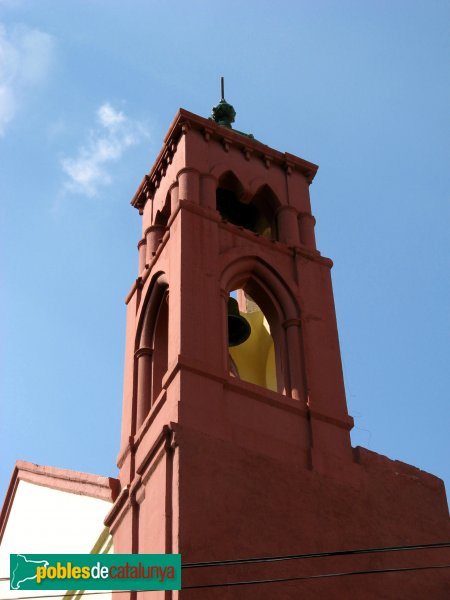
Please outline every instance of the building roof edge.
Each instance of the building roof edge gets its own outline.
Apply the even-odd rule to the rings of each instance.
[[[22,481],[68,493],[87,496],[113,503],[120,492],[120,484],[119,479],[65,469],[36,464],[26,461],[18,460],[15,465],[0,513],[0,544],[4,533],[19,482]]]

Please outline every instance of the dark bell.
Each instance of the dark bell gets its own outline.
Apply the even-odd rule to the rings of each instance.
[[[248,321],[244,317],[240,315],[237,300],[231,297],[228,299],[228,345],[231,347],[239,345],[246,341],[249,337],[251,332],[251,327]]]

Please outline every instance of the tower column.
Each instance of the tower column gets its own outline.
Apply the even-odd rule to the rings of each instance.
[[[146,263],[146,246],[147,242],[145,236],[144,238],[140,240],[138,244],[139,262],[139,273],[142,273]]]
[[[212,175],[208,174],[201,177],[201,194],[200,199],[201,205],[205,208],[212,209],[216,209],[216,197],[217,179]]]
[[[197,170],[192,168],[187,167],[179,171],[177,176],[179,184],[178,196],[179,200],[186,200],[197,203],[199,202],[199,174]]]
[[[179,201],[178,203],[179,195],[179,187],[178,183],[173,183],[169,189],[170,199],[171,215],[175,212],[178,207]]]
[[[299,319],[289,319],[282,324],[286,332],[287,346],[287,350],[289,365],[291,395],[293,399],[305,402],[305,388],[303,362],[303,358],[301,348],[301,323]]]
[[[300,215],[300,228],[301,242],[306,246],[312,249],[316,249],[316,245],[315,234],[314,229],[316,221],[314,217],[309,213],[303,211]]]
[[[152,366],[152,362],[153,350],[148,347],[141,347],[136,351],[135,356],[137,360],[137,390],[136,425],[136,429],[137,431],[142,424],[150,410],[151,398]]]
[[[277,223],[278,227],[279,241],[283,242],[290,246],[298,245],[300,241],[298,221],[298,212],[293,206],[285,205],[279,208],[277,212]]]
[[[151,225],[146,231],[146,263],[149,264],[153,258],[159,244],[164,234],[165,229],[165,225]]]

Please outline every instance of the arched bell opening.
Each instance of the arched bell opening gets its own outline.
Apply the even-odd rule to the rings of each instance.
[[[136,376],[135,397],[136,431],[141,426],[161,392],[163,388],[162,383],[168,367],[168,344],[169,310],[168,304],[169,292],[167,281],[163,273],[156,276],[148,294],[140,320],[140,324],[137,331],[135,357],[135,372]]]
[[[245,289],[241,288],[231,292],[228,301],[227,328],[228,334],[229,375],[273,391],[280,391],[278,383],[275,344],[269,321],[261,307]]]
[[[168,193],[164,204],[161,210],[157,210],[154,220],[153,225],[166,228],[171,212],[171,207],[170,194]]]
[[[226,365],[234,364],[239,377],[303,402],[307,399],[306,375],[304,362],[303,339],[300,308],[296,299],[274,269],[264,261],[255,256],[239,257],[237,252],[233,251],[234,259],[230,261],[223,271],[221,278],[223,294],[228,290],[236,290],[231,294],[240,299],[240,316],[254,318],[250,316],[252,306],[249,301],[253,301],[263,316],[260,320],[273,341],[273,346],[257,346],[249,359],[259,365],[258,369],[264,373],[264,377],[247,374],[241,350],[234,350],[227,347],[226,355],[227,359]],[[262,364],[263,356],[266,360],[266,365],[263,370]],[[271,372],[275,372],[275,379],[270,377]],[[226,366],[230,375],[232,371]],[[246,349],[243,344],[242,351]],[[233,364],[228,358],[232,358]]]
[[[268,186],[262,186],[252,198],[247,199],[243,186],[234,174],[230,170],[219,178],[218,185],[216,192],[216,207],[222,218],[229,222],[270,239],[276,239],[275,205],[278,203],[275,196]]]
[[[157,210],[152,224],[146,231],[146,242],[147,250],[146,263],[149,264],[157,251],[159,245],[162,241],[165,231],[166,233],[168,221],[170,217],[171,211],[170,194],[167,194],[165,203],[161,210]]]
[[[259,214],[259,219],[257,225],[257,232],[264,237],[274,240],[279,240],[278,235],[276,219],[276,212],[280,205],[280,203],[276,195],[268,185],[264,185],[260,187],[252,198],[251,202],[255,207]]]

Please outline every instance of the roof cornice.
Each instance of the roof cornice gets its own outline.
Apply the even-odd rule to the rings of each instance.
[[[318,169],[317,165],[292,154],[278,151],[260,142],[255,139],[237,131],[220,125],[215,122],[180,108],[170,126],[164,140],[164,144],[155,161],[149,173],[142,181],[131,202],[132,206],[142,211],[147,200],[152,197],[173,158],[178,143],[182,135],[191,129],[200,130],[207,140],[215,139],[226,145],[232,145],[241,149],[246,156],[259,156],[266,162],[279,165],[289,173],[296,171],[300,172],[311,183]]]

